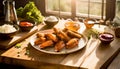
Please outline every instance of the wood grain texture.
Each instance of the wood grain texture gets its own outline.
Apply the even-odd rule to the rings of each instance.
[[[120,51],[119,54],[117,56],[109,66],[108,69],[120,69]]]
[[[92,52],[93,50],[94,52],[94,50],[97,46],[98,43],[99,45],[99,41],[94,38],[93,38],[91,39],[90,39],[87,45],[85,50],[82,50],[72,54],[68,55],[61,63],[62,64],[72,66],[70,65],[74,66],[79,67],[84,61]]]
[[[82,67],[88,67],[90,69],[99,69],[102,68],[100,69],[105,69],[110,62],[111,64],[111,59],[113,58],[116,57],[112,54],[116,53],[116,51],[120,48],[119,44],[120,46],[120,41],[119,43],[120,40],[119,39],[115,39],[110,45],[106,44],[108,45],[104,45],[102,44],[98,45],[98,47],[86,58],[84,62],[81,66]],[[113,57],[111,58],[109,57]]]

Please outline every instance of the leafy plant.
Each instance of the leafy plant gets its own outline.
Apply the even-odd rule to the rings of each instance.
[[[28,20],[32,20],[38,23],[39,23],[43,22],[43,18],[44,18],[41,13],[39,9],[38,11],[38,9],[35,5],[34,2],[30,2],[28,3],[23,7],[21,7],[17,9],[17,16]]]

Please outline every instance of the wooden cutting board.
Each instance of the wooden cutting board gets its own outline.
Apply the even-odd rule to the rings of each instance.
[[[34,27],[32,27],[34,28],[30,30],[32,31],[24,32],[20,32],[13,37],[12,39],[4,40],[0,40],[0,49],[6,49],[4,50],[8,49],[17,43],[18,43],[30,36],[35,33],[45,25],[39,25]]]

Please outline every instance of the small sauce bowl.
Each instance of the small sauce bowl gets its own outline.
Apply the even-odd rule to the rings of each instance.
[[[95,20],[93,19],[88,18],[83,21],[87,29],[89,29],[93,27],[95,23]]]
[[[52,27],[56,25],[59,21],[59,18],[55,16],[47,16],[44,21],[47,26]]]
[[[70,29],[68,30],[76,31],[80,29],[80,24],[74,21],[67,21],[65,24],[65,28]]]
[[[114,35],[110,33],[106,32],[99,34],[99,37],[98,37],[101,41],[102,43],[107,44],[111,43],[114,39]]]
[[[22,32],[23,31],[30,31],[36,24],[36,22],[28,20],[23,20],[18,23],[20,24],[18,24]]]
[[[4,27],[4,29],[1,29],[5,31],[6,30],[7,31],[9,29],[9,32],[0,32],[0,39],[2,39],[2,40],[7,40],[7,39],[10,39],[13,38],[19,32],[19,26],[15,24],[13,24],[8,22],[2,22],[0,23],[0,26],[3,26],[4,25],[5,26],[5,25],[8,25],[8,26],[6,26],[7,28]],[[14,32],[13,29],[11,29],[13,27],[14,29],[17,29]],[[10,30],[12,30],[12,32],[10,32]],[[12,27],[10,27],[11,25]],[[9,27],[8,26],[9,26]]]

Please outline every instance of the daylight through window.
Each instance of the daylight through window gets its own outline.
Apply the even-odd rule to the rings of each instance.
[[[108,17],[110,14],[114,12],[114,11],[111,10],[111,11],[106,11],[108,10],[107,9],[109,10],[111,9],[109,9],[111,6],[115,7],[113,6],[115,5],[109,5],[115,1],[111,0],[113,1],[105,0],[46,0],[46,5],[45,3],[46,7],[46,12],[52,14],[59,14],[59,16],[62,16],[63,14],[68,15],[73,17],[77,17],[75,16],[80,17],[88,17],[92,18],[105,19],[106,15],[107,12],[108,14],[107,13]],[[108,8],[106,9],[106,8],[106,7],[110,7]],[[106,3],[109,2],[111,3]]]

